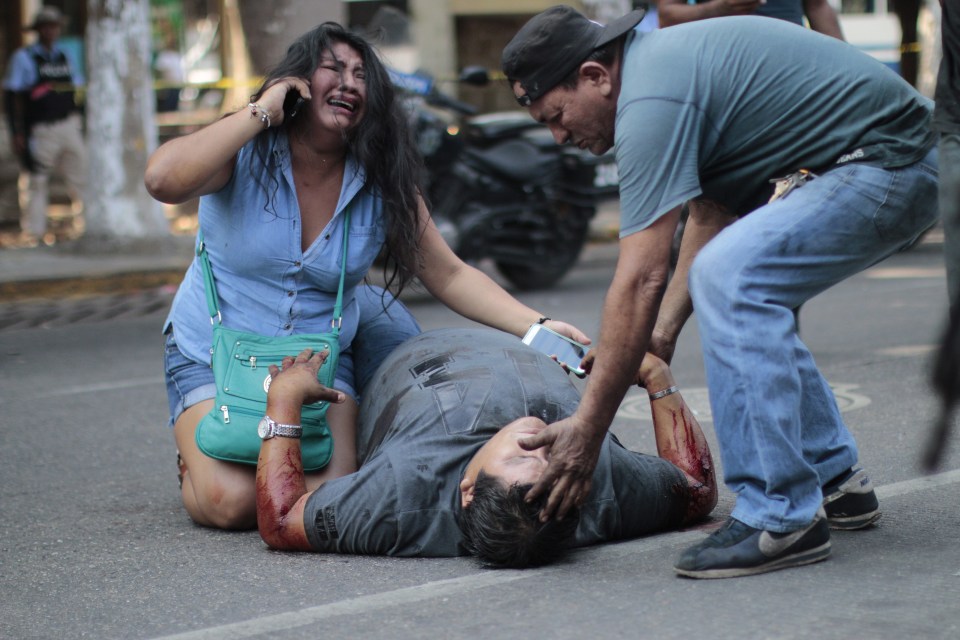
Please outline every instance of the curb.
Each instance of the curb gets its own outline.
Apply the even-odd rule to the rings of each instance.
[[[48,299],[68,298],[129,293],[149,289],[179,286],[189,263],[179,266],[136,269],[112,272],[34,278],[0,282],[0,304]],[[601,247],[612,244],[609,237],[598,239],[591,237],[580,258],[580,265],[615,264],[616,255],[608,255]],[[429,293],[411,288],[404,292],[402,299],[431,298]],[[372,269],[367,278],[369,282],[378,286],[383,286],[381,274]],[[481,269],[490,273],[485,267]]]
[[[135,271],[122,273],[27,280],[0,283],[0,297],[5,302],[21,302],[31,300],[127,293],[166,286],[179,286],[185,272],[185,268]]]
[[[155,268],[128,269],[123,271],[80,274],[73,276],[60,276],[25,278],[21,280],[0,281],[0,304],[34,300],[130,293],[146,289],[179,286],[190,263],[186,262],[181,266],[168,266]],[[580,266],[611,263],[616,264],[616,232],[600,234],[592,233],[580,257]],[[367,278],[372,283],[382,287],[381,276],[371,271]],[[409,294],[405,292],[403,298],[418,295],[411,290]],[[423,292],[423,296],[430,297],[429,293]],[[608,246],[612,248],[604,250]]]

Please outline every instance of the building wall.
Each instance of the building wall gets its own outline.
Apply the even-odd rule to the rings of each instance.
[[[516,104],[504,83],[499,80],[500,57],[502,50],[519,28],[533,15],[555,4],[557,0],[409,0],[409,7],[414,26],[414,45],[419,57],[419,65],[444,83],[444,90],[480,108],[482,112],[516,109]],[[492,72],[495,80],[487,87],[481,88],[458,86],[453,82],[461,69],[470,65],[482,65]],[[582,9],[583,5],[577,1],[568,3]]]
[[[461,90],[461,99],[480,108],[481,112],[515,110],[519,108],[500,71],[500,62],[502,50],[513,36],[533,14],[515,15],[470,15],[456,17],[457,49],[456,55],[461,67],[471,65],[482,65],[492,72],[492,82],[486,87],[479,88],[463,86]]]

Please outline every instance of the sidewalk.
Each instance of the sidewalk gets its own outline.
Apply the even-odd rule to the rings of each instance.
[[[172,235],[160,240],[124,249],[97,251],[94,247],[84,246],[83,240],[30,248],[0,248],[0,304],[15,301],[130,292],[139,290],[179,284],[186,269],[193,257],[194,236],[190,235]],[[602,207],[592,221],[590,238],[592,242],[610,243],[616,240],[619,216],[618,202],[613,202]]]
[[[193,255],[193,236],[171,236],[148,244],[142,243],[128,249],[98,252],[79,243],[69,243],[20,249],[12,248],[0,249],[0,302],[125,292],[178,284]]]

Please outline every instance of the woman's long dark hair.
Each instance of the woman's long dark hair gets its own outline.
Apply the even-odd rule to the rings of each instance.
[[[362,37],[333,22],[325,22],[296,40],[289,48],[283,60],[271,70],[258,91],[250,99],[255,103],[269,86],[281,78],[291,76],[309,79],[319,65],[324,51],[330,51],[334,43],[345,43],[362,55],[365,74],[366,92],[365,114],[361,123],[346,135],[351,151],[365,171],[368,182],[382,199],[386,234],[385,277],[388,287],[397,294],[411,281],[419,267],[419,240],[422,232],[418,212],[418,196],[422,194],[422,160],[416,149],[405,112],[396,97],[396,92],[385,67],[373,46]],[[285,118],[283,124],[289,132],[298,125],[296,119]],[[266,159],[267,136],[261,136],[257,145],[263,145],[262,155]]]

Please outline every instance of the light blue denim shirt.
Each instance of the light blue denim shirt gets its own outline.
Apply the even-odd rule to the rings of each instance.
[[[341,350],[345,350],[354,338],[358,322],[358,307],[354,297],[356,285],[362,280],[385,240],[381,200],[365,187],[364,169],[348,154],[342,186],[334,217],[305,253],[301,248],[300,212],[294,184],[287,135],[281,130],[267,132],[267,158],[262,158],[253,140],[240,150],[231,180],[221,191],[200,198],[199,220],[216,283],[224,326],[269,336],[329,332],[340,277],[345,209],[351,208],[341,341]],[[165,332],[172,323],[178,346],[187,357],[209,365],[212,334],[200,261],[195,258],[185,275],[163,328]]]

